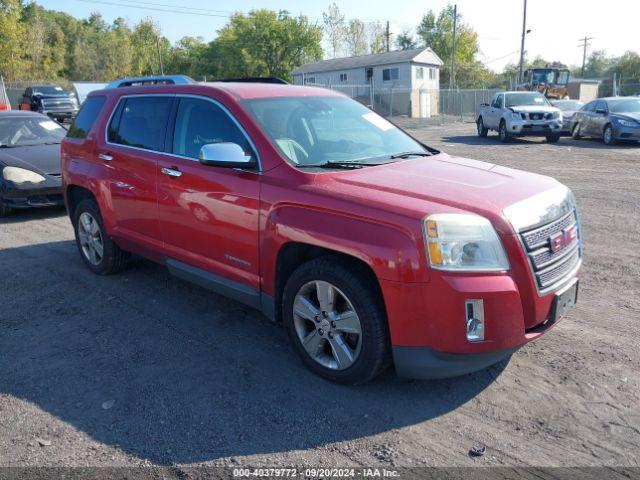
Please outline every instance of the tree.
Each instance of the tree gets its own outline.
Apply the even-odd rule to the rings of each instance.
[[[322,15],[323,17],[324,31],[328,38],[332,58],[339,57],[343,50],[346,32],[345,21],[345,17],[340,11],[336,3],[332,3]]]
[[[353,19],[348,22],[345,35],[346,39],[346,44],[348,48],[348,55],[353,56],[363,55],[368,53],[368,44],[365,24],[361,20]]]
[[[410,31],[405,30],[397,37],[396,42],[397,47],[401,50],[406,50],[413,49],[417,47],[417,43]]]
[[[146,19],[137,24],[132,34],[131,45],[132,43],[132,72],[134,76],[152,75],[160,72],[160,69],[157,52],[157,40],[160,35],[160,28],[150,19]]]
[[[22,6],[20,0],[0,0],[0,72],[4,74],[10,82],[17,79],[18,72],[22,72],[25,63],[23,58],[24,52],[23,48],[25,41],[25,28],[21,20]]]
[[[435,13],[431,10],[425,14],[417,28],[417,33],[423,46],[431,48],[445,63],[441,69],[441,83],[448,83],[450,72],[450,60],[452,55],[453,37],[453,27],[454,5],[448,4],[436,17]],[[466,85],[467,81],[462,77],[458,77],[458,73],[471,72],[476,73],[480,65],[476,63],[475,56],[479,51],[478,36],[472,27],[462,21],[462,16],[458,13],[457,17],[455,62],[456,66],[456,86]]]
[[[200,78],[210,73],[208,65],[205,58],[208,50],[208,46],[201,37],[191,37],[187,36],[180,39],[170,51],[168,56],[165,61],[165,72],[177,74],[175,73],[185,74],[195,78]]]
[[[247,14],[234,14],[226,25],[218,32],[218,36],[211,44],[208,52],[213,68],[213,73],[219,77],[256,76],[273,76],[289,80],[291,71],[304,63],[322,59],[322,49],[321,45],[322,31],[320,27],[309,23],[307,17],[301,16],[294,18],[285,11],[276,12],[263,9],[251,11]]]
[[[370,53],[375,54],[384,52],[387,50],[386,45],[386,31],[385,27],[382,23],[378,22],[373,22],[368,25],[368,35],[369,49]]]

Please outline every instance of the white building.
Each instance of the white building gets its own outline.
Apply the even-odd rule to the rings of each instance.
[[[376,96],[376,104],[393,101],[392,108],[394,114],[409,114],[420,117],[420,110],[424,115],[424,104],[420,109],[420,90],[429,91],[430,114],[437,113],[437,92],[439,88],[439,69],[443,62],[429,47],[419,49],[403,50],[351,57],[331,59],[305,64],[292,71],[293,83],[298,85],[307,84],[323,85],[343,91],[348,94],[358,87],[358,93],[351,96],[366,96],[362,91],[363,85],[371,95],[370,87]]]

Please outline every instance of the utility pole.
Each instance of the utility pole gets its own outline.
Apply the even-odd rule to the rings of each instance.
[[[385,35],[386,41],[386,51],[389,52],[390,50],[390,39],[391,35],[390,28],[390,23],[388,20],[386,23],[386,31]]]
[[[585,69],[586,61],[586,57],[587,47],[591,45],[590,41],[594,38],[585,36],[584,38],[579,39],[581,43],[582,44],[578,45],[583,47],[583,56],[581,73],[581,77],[584,78]]]
[[[525,37],[527,33],[526,26],[527,4],[527,0],[524,0],[523,22],[521,42],[521,46],[519,66],[518,83],[523,83],[523,70],[525,47]]]
[[[160,41],[159,36],[156,36],[157,53],[158,57],[161,75],[164,75],[163,65],[160,46]]]
[[[452,50],[451,58],[450,81],[450,90],[454,89],[454,78],[455,60],[456,44],[457,22],[457,5],[454,5],[453,22],[453,27]]]

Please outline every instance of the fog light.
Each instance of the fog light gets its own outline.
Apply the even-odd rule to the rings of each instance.
[[[484,315],[483,300],[468,300],[465,302],[466,314],[466,332],[467,340],[471,342],[482,341],[484,340]]]

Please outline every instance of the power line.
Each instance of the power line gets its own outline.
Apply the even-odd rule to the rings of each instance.
[[[131,4],[120,3],[103,0],[75,0],[82,2],[92,4],[101,4],[111,6],[115,6],[133,8],[142,10],[163,12],[166,13],[173,13],[207,17],[229,18],[230,14],[219,14],[200,12],[172,9],[147,6],[142,6]]]

